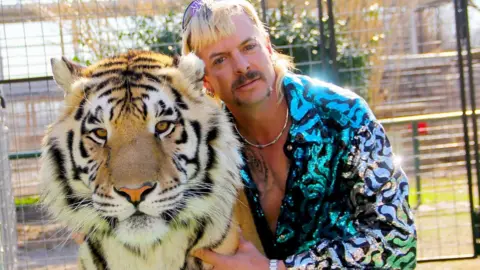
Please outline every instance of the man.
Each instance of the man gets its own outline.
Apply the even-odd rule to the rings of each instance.
[[[242,175],[249,203],[266,257],[247,241],[242,240],[236,254],[232,256],[220,255],[208,250],[198,251],[194,255],[213,265],[215,270],[258,269],[380,268],[407,269],[416,266],[416,233],[412,215],[408,202],[408,183],[404,172],[394,163],[390,145],[384,131],[362,98],[349,91],[311,78],[290,73],[291,61],[273,49],[266,31],[252,5],[245,0],[213,1],[209,0],[201,1],[196,0],[187,7],[183,20],[183,54],[194,52],[206,63],[206,73],[204,81],[207,93],[221,100],[233,117],[235,129],[244,143],[243,155],[246,162]]]

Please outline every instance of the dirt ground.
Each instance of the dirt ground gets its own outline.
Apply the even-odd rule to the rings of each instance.
[[[438,262],[419,262],[416,269],[421,270],[459,270],[480,269],[480,257],[475,258],[477,259],[469,259],[457,260]]]

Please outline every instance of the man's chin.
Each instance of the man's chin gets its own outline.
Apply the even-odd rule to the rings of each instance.
[[[158,242],[168,231],[168,226],[164,220],[158,217],[155,217],[144,215],[140,216],[133,216],[120,222],[119,223],[115,231],[116,238],[123,243],[132,246],[141,246],[153,244]]]
[[[271,95],[271,91],[267,89],[268,90],[253,89],[255,90],[253,90],[249,92],[235,92],[235,101],[237,105],[244,106],[250,106],[254,105],[259,104],[268,99]]]

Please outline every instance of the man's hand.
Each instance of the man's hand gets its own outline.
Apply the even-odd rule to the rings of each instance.
[[[269,260],[258,251],[253,244],[245,240],[241,236],[237,252],[233,255],[225,255],[214,252],[210,250],[204,249],[193,251],[192,255],[213,266],[214,266],[214,270],[243,270],[247,269],[252,270],[269,270]],[[287,270],[283,262],[279,261],[277,270]]]

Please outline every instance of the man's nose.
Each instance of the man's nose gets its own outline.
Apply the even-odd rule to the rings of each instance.
[[[240,74],[244,74],[247,73],[250,68],[250,64],[247,58],[242,54],[239,52],[237,52],[233,54],[233,58],[235,65],[235,69],[236,73]]]
[[[147,182],[142,184],[142,185],[138,187],[130,186],[125,186],[113,189],[120,195],[124,197],[130,202],[135,205],[137,205],[142,201],[145,199],[146,195],[147,195],[152,191],[153,191],[156,185],[156,184],[149,182]]]

